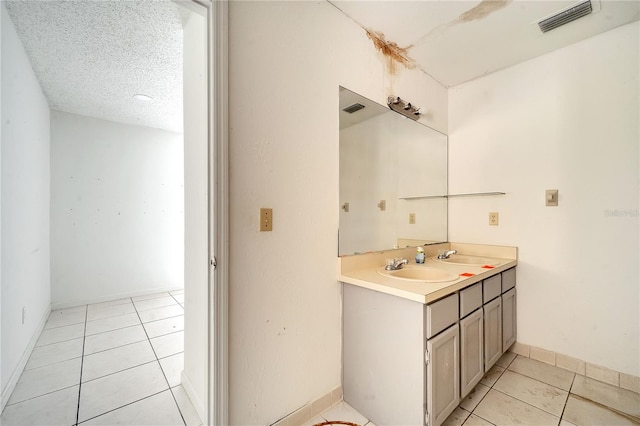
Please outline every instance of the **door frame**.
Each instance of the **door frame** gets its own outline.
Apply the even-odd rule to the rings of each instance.
[[[228,0],[215,0],[209,9],[208,26],[209,106],[210,151],[209,156],[209,253],[210,264],[209,287],[209,338],[208,425],[229,425],[229,420],[229,379],[228,375],[229,349],[228,341],[229,335],[229,177],[228,167],[229,161],[228,102]]]
[[[228,225],[229,221],[228,142],[228,0],[189,0],[205,9],[207,25],[207,73],[208,127],[207,131],[208,143],[207,165],[208,171],[208,295],[208,342],[206,390],[206,419],[203,419],[207,425],[229,425],[228,406],[229,383],[228,372],[228,326],[229,322],[228,311],[228,266],[229,240]]]

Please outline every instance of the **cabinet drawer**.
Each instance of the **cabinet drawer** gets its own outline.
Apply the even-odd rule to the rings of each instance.
[[[489,278],[488,278],[483,281],[483,302],[486,303],[492,300],[500,295],[502,290],[501,285],[501,276],[502,275],[498,274],[494,276]]]
[[[426,313],[425,317],[427,338],[430,338],[458,321],[458,305],[459,301],[457,292],[452,295],[426,306]]]
[[[502,273],[502,293],[503,293],[509,290],[514,287],[515,287],[516,283],[516,268],[512,268],[503,272]]]
[[[480,282],[460,291],[460,318],[463,318],[474,311],[478,308],[482,306],[483,302],[482,289],[482,283]]]

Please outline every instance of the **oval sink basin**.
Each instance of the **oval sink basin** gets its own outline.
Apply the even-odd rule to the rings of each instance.
[[[496,266],[502,262],[494,258],[479,257],[477,256],[459,255],[455,254],[446,259],[435,259],[441,262],[451,264],[460,265],[481,266],[485,265]]]
[[[430,267],[405,267],[401,269],[388,271],[382,267],[378,269],[378,273],[384,276],[397,279],[420,282],[431,282],[431,283],[452,281],[457,280],[459,276],[444,270]]]

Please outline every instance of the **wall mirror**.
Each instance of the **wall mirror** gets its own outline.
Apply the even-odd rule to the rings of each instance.
[[[340,86],[339,91],[339,201],[339,256],[403,247],[447,242],[447,136],[419,122],[410,119]]]

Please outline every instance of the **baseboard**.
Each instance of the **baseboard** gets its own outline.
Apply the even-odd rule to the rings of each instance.
[[[291,413],[271,424],[271,426],[298,426],[307,422],[338,403],[342,401],[343,397],[342,386],[340,385],[332,390],[320,397],[308,403]]]
[[[163,292],[182,290],[185,287],[177,287],[161,287],[143,290],[142,291],[130,292],[109,295],[100,297],[67,302],[56,303],[52,304],[52,310],[55,310],[69,308],[91,304],[104,302],[121,299],[142,296]]]
[[[43,331],[51,310],[51,305],[48,305],[47,309],[42,317],[38,326],[33,334],[20,359],[1,395],[1,400],[0,413],[3,411],[21,375],[22,374],[40,335]]]
[[[187,395],[190,399],[192,404],[201,420],[207,418],[204,403],[198,398],[194,389],[188,378],[182,370],[181,377],[181,384]],[[207,424],[204,420],[202,424]]]
[[[509,349],[513,353],[555,366],[602,382],[628,390],[638,393],[640,393],[640,377],[614,370],[582,360],[534,346],[517,342]]]

